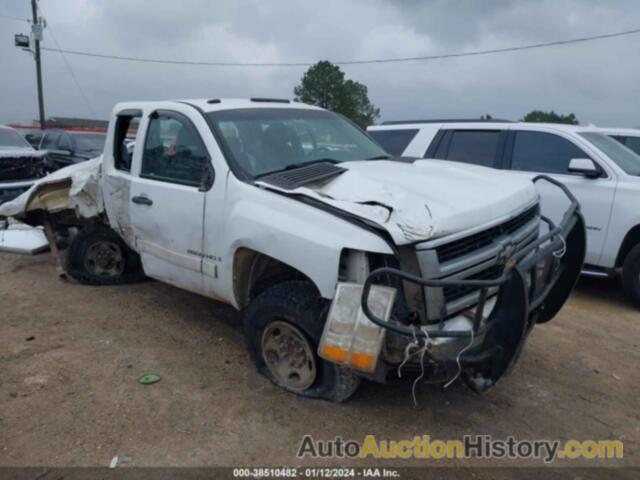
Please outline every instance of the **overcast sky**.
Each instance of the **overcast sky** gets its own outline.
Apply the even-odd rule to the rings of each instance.
[[[55,48],[52,32],[62,48],[107,54],[201,61],[258,62],[296,62],[417,56],[506,47],[608,33],[640,27],[640,0],[466,0],[323,0],[319,1],[251,0],[39,0],[42,11],[48,22],[43,46]],[[343,66],[346,75],[367,85],[372,102],[381,109],[381,120],[416,118],[475,117],[487,113],[500,118],[518,119],[533,108],[575,114],[581,122],[607,126],[640,126],[640,34],[561,47],[475,57],[395,64]],[[157,65],[66,55],[91,106],[84,101],[58,52],[42,52],[47,116],[74,116],[106,119],[117,101],[178,98],[271,96],[290,98],[306,67],[263,68]],[[13,46],[13,33],[28,32],[29,24],[3,17],[31,17],[29,0],[1,0],[0,7],[0,122],[29,121],[37,117],[35,67],[31,56]]]

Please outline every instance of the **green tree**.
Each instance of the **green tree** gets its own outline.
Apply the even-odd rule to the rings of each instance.
[[[359,82],[347,79],[339,66],[333,64],[328,61],[320,61],[305,72],[299,85],[294,88],[295,100],[327,109],[344,115],[363,128],[374,123],[379,116],[380,111],[369,100],[367,87]]]
[[[558,114],[553,111],[547,112],[542,111],[538,110],[534,110],[525,115],[525,117],[521,120],[525,122],[548,123],[558,123],[565,124],[578,125],[579,121],[573,113],[566,115]]]

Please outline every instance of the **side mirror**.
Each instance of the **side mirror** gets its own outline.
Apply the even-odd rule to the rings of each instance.
[[[211,189],[214,183],[215,177],[215,173],[212,165],[211,164],[211,160],[207,157],[205,157],[203,167],[203,174],[199,188],[199,192],[205,192]]]
[[[598,178],[602,175],[602,171],[601,167],[596,164],[592,159],[586,158],[575,158],[570,161],[568,169],[570,173],[577,173],[582,175],[588,178]]]

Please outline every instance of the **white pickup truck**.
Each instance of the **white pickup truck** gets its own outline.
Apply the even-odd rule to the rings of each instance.
[[[483,392],[513,367],[534,324],[551,320],[568,298],[582,267],[585,253],[585,228],[578,203],[561,184],[553,185],[568,195],[569,205],[560,223],[554,224],[539,212],[539,196],[531,180],[498,173],[482,167],[467,170],[449,162],[391,159],[378,145],[346,119],[316,107],[274,99],[210,100],[119,103],[113,111],[103,157],[52,173],[15,200],[0,207],[0,215],[44,226],[55,253],[55,231],[63,229],[78,230],[67,251],[59,255],[67,275],[87,284],[107,284],[135,280],[144,275],[229,304],[244,312],[246,341],[258,369],[274,383],[301,395],[341,401],[353,393],[361,377],[382,381],[399,367],[445,383],[460,375],[473,389]],[[134,144],[127,138],[138,125]]]

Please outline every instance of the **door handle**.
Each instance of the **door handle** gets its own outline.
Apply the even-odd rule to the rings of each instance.
[[[134,196],[136,197],[132,197],[132,202],[138,204],[151,206],[154,202],[149,198],[145,196]]]

